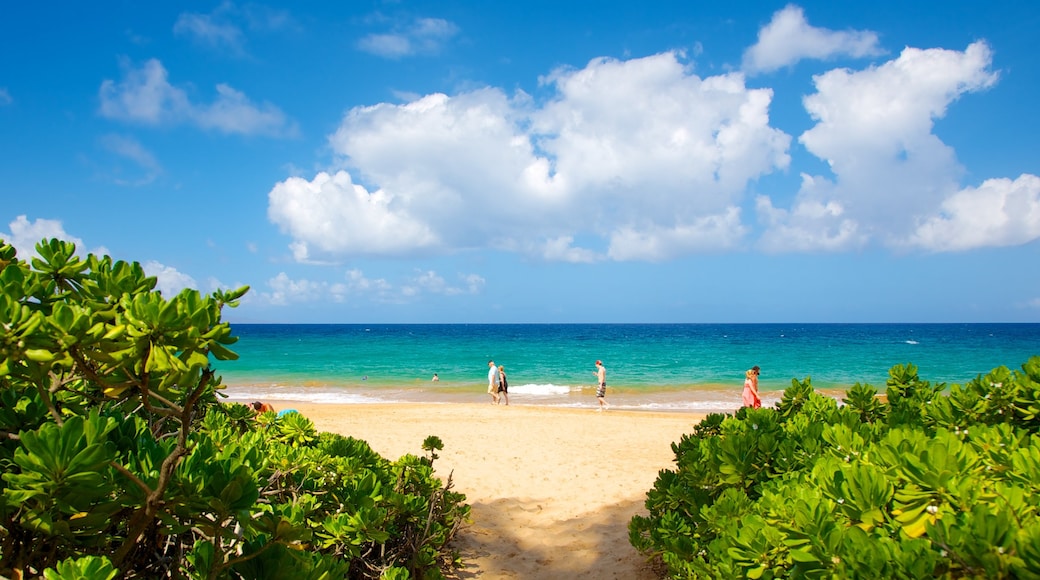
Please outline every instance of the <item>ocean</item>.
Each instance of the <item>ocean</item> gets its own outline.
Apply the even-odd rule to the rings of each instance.
[[[1017,370],[1032,356],[1040,356],[1040,324],[416,324],[277,325],[236,324],[231,327],[240,340],[231,347],[241,356],[237,361],[217,361],[216,367],[232,400],[265,400],[284,407],[288,402],[349,403],[421,402],[425,403],[490,402],[486,392],[488,359],[506,367],[511,404],[595,408],[595,360],[602,360],[607,370],[607,402],[618,409],[706,412],[732,412],[739,407],[744,371],[754,365],[761,366],[760,388],[765,406],[776,402],[792,380],[811,378],[814,388],[836,397],[856,382],[874,385],[882,393],[890,366],[914,363],[923,379],[936,383],[964,383],[1001,365]]]

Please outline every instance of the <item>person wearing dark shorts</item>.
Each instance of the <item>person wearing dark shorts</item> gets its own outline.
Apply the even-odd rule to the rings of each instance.
[[[508,389],[508,385],[507,376],[504,370],[504,366],[498,366],[499,374],[499,393],[504,400],[505,401],[505,405],[509,405]]]
[[[599,405],[598,411],[602,411],[609,406],[605,401],[606,383],[606,370],[601,360],[596,360],[596,369],[594,373],[597,377],[598,387],[597,385],[596,395]]]

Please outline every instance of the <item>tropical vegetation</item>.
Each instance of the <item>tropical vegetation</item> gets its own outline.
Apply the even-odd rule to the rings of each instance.
[[[742,409],[733,415],[712,414],[674,445],[676,468],[662,471],[645,501],[649,515],[633,517],[629,525],[631,544],[665,564],[672,578],[940,578],[1017,579],[1040,578],[1040,359],[1034,356],[1016,372],[1001,366],[962,385],[933,384],[920,378],[914,365],[891,367],[884,397],[869,385],[854,385],[841,401],[814,391],[810,379],[793,381],[775,408]]]
[[[464,497],[434,475],[433,464],[442,441],[432,436],[423,443],[424,454],[385,460],[359,439],[317,431],[311,421],[297,413],[256,415],[248,406],[221,402],[223,386],[215,365],[235,358],[231,325],[221,319],[223,307],[235,307],[249,288],[203,294],[191,289],[166,298],[139,264],[90,255],[82,259],[72,243],[50,240],[39,243],[30,263],[20,259],[12,246],[0,241],[0,565],[0,576],[11,578],[84,579],[138,578],[249,579],[438,578],[459,559],[447,546],[470,513]]]

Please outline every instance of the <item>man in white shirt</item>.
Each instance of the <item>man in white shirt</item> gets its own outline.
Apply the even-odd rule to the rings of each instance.
[[[488,392],[492,398],[492,404],[499,404],[499,396],[498,392],[499,384],[499,371],[493,360],[489,360],[488,364],[489,368],[488,379],[489,382],[488,387]]]

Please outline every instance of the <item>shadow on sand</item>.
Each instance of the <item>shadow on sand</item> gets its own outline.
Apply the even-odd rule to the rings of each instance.
[[[461,580],[480,578],[581,579],[653,580],[661,577],[660,568],[656,568],[628,542],[628,523],[633,515],[644,512],[644,496],[609,506],[597,507],[596,511],[578,515],[562,521],[555,521],[540,514],[543,504],[550,500],[506,498],[472,504],[472,523],[460,532],[454,543],[465,565],[454,577]]]

